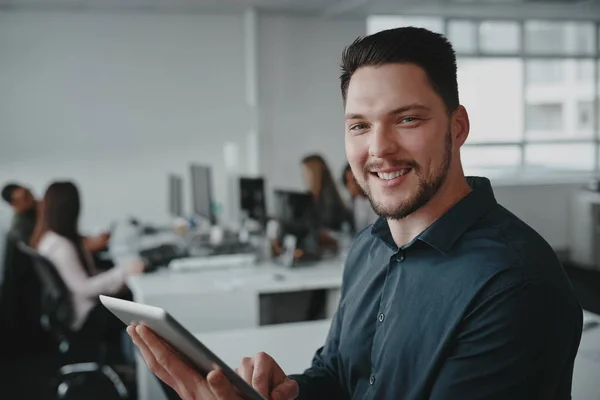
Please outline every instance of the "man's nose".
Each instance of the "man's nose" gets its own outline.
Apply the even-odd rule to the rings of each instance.
[[[369,152],[372,157],[379,158],[384,158],[389,155],[398,152],[399,148],[398,139],[398,134],[392,126],[382,124],[375,126],[372,132],[369,148]]]

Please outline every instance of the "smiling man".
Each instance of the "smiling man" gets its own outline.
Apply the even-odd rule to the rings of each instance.
[[[317,351],[311,367],[302,374],[287,377],[274,360],[264,354],[243,361],[239,373],[268,398],[277,399],[446,399],[570,399],[573,365],[581,337],[582,311],[554,251],[539,234],[496,202],[490,183],[486,178],[465,177],[461,164],[460,149],[470,133],[467,110],[459,103],[454,50],[443,36],[422,29],[401,27],[358,39],[343,52],[341,86],[345,107],[345,138],[347,158],[356,179],[381,219],[358,234],[346,260],[341,301],[323,347]],[[221,374],[213,371],[205,381],[176,359],[146,328],[128,328],[152,369],[187,399],[236,399],[230,386]]]

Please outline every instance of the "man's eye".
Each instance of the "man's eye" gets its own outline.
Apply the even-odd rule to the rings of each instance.
[[[350,129],[351,130],[359,130],[366,129],[367,126],[368,125],[360,123],[362,124],[356,124],[351,126]]]
[[[417,119],[414,117],[404,117],[399,121],[403,123],[408,123],[415,122]]]

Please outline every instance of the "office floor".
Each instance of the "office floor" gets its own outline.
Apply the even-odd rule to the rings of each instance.
[[[0,361],[0,398],[15,400],[42,400],[55,398],[49,388],[48,382],[52,379],[52,362],[43,356]],[[600,271],[594,271],[578,268],[572,265],[566,264],[565,270],[571,281],[583,308],[600,315]]]

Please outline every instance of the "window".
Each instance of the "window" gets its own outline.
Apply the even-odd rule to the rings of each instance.
[[[444,33],[444,22],[442,18],[436,17],[427,17],[409,16],[405,17],[401,16],[371,16],[367,18],[367,33],[372,34],[384,30],[396,28],[398,27],[409,26],[421,27],[439,33]]]
[[[530,85],[557,84],[564,82],[564,64],[562,61],[550,60],[529,60],[526,64],[526,69],[527,83]]]
[[[565,59],[535,59],[527,61],[525,92],[525,110],[526,129],[525,136],[527,140],[563,140],[593,138],[593,110],[583,108],[582,104],[588,104],[593,103],[594,97],[593,61],[589,60]],[[581,123],[582,118],[586,122]]]
[[[515,54],[519,52],[520,48],[520,26],[515,22],[484,21],[480,24],[479,31],[480,50],[482,53],[495,54]]]
[[[466,171],[497,169],[516,171],[523,167],[548,173],[552,170],[581,171],[600,171],[600,23],[587,21],[497,20],[479,20],[464,18],[440,18],[407,16],[401,17],[387,16],[385,21],[368,23],[369,33],[384,26],[420,26],[442,33],[444,29],[457,54],[457,72],[460,102],[468,109],[471,125],[470,135],[461,150],[461,157]]]
[[[461,149],[461,160],[466,173],[469,174],[486,169],[490,169],[511,168],[515,169],[520,165],[521,157],[521,148],[517,145],[498,145],[494,146],[488,145],[480,146],[463,146]]]
[[[595,51],[594,25],[592,23],[578,22],[560,22],[538,21],[528,21],[525,25],[525,48],[527,53],[539,55],[594,55]]]
[[[473,21],[453,20],[448,22],[448,37],[457,53],[472,54],[477,53],[477,26]]]
[[[521,106],[523,73],[522,60],[515,58],[485,58],[459,58],[458,63],[458,80],[460,101],[466,108],[470,118],[471,128],[467,143],[496,142],[519,142],[522,138],[523,110]],[[498,71],[503,71],[500,75]]]
[[[525,146],[525,163],[528,168],[544,168],[554,170],[591,171],[594,167],[595,150],[593,143],[569,144],[531,144]]]
[[[540,136],[544,137],[549,131],[551,136],[553,131],[559,133],[563,127],[563,108],[562,104],[547,104],[528,104],[526,110],[526,127],[528,137],[535,136]]]
[[[594,122],[593,108],[594,104],[592,101],[580,101],[577,105],[577,127],[579,131],[593,132]]]

